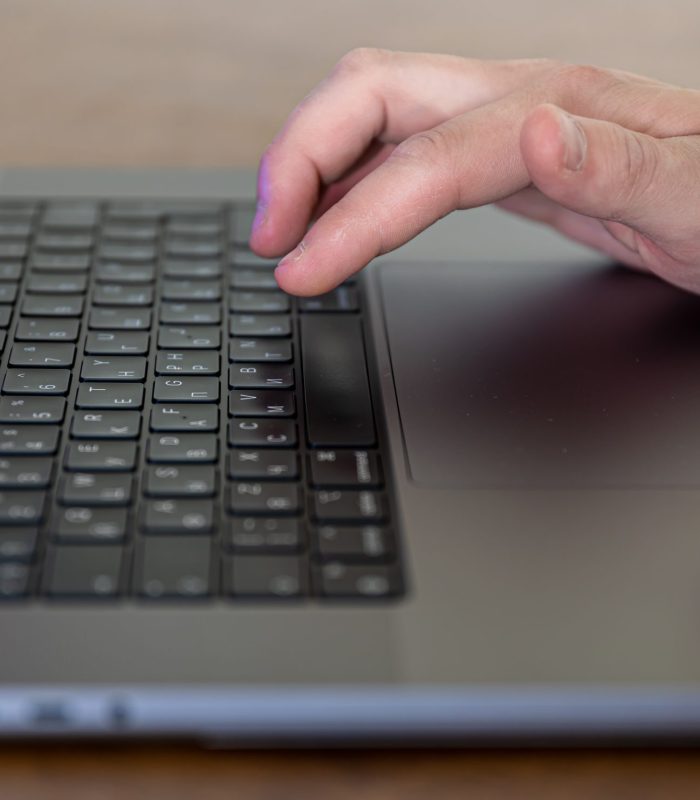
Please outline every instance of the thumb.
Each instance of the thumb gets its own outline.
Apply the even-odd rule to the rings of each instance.
[[[573,116],[553,105],[542,105],[530,113],[521,130],[521,152],[532,181],[549,198],[576,212],[608,221],[621,222],[633,229],[627,233],[639,232],[662,245],[698,235],[697,209],[700,202],[700,137],[691,136],[660,139],[605,121]],[[625,238],[622,226],[607,226],[616,237]],[[625,243],[636,248],[640,244],[627,237]]]

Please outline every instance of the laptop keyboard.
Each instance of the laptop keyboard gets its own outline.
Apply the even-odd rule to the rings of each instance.
[[[271,271],[274,265],[246,249],[253,210],[247,205],[200,202],[40,202],[0,200],[0,599],[123,599],[191,601],[219,597],[234,601],[277,600],[322,602],[334,599],[381,601],[402,595],[403,582],[385,460],[379,448],[365,354],[362,287],[350,281],[322,298],[293,298],[279,291]]]

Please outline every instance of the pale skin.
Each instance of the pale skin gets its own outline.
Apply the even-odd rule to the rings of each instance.
[[[316,295],[330,290],[378,256],[396,248],[449,212],[491,203],[543,223],[630,266],[653,273],[676,285],[700,294],[700,91],[677,87],[621,71],[542,60],[486,61],[441,55],[363,49],[348,52],[325,81],[301,102],[262,157],[258,183],[258,209],[250,243],[259,255],[282,259],[274,274],[282,289],[296,295]]]

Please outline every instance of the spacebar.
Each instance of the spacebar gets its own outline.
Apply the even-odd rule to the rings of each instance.
[[[312,446],[370,446],[376,440],[360,318],[347,315],[314,314],[301,317],[301,350],[308,440]]]

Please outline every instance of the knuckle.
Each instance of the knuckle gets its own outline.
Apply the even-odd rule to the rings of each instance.
[[[455,149],[458,145],[457,137],[454,131],[446,125],[441,126],[414,134],[399,144],[392,153],[392,158],[405,160],[433,166],[443,165],[451,159]]]
[[[556,90],[567,95],[583,93],[589,94],[604,90],[617,80],[612,72],[604,68],[588,64],[576,64],[564,63],[553,66],[551,81]]]
[[[616,193],[612,219],[621,218],[626,211],[629,216],[629,209],[644,206],[648,199],[653,198],[659,167],[659,159],[657,149],[648,145],[643,136],[626,133],[623,136],[621,159],[618,176],[618,189]]]
[[[391,56],[391,51],[379,48],[367,47],[357,47],[347,52],[337,63],[333,71],[335,75],[353,74],[371,69],[384,62]]]

